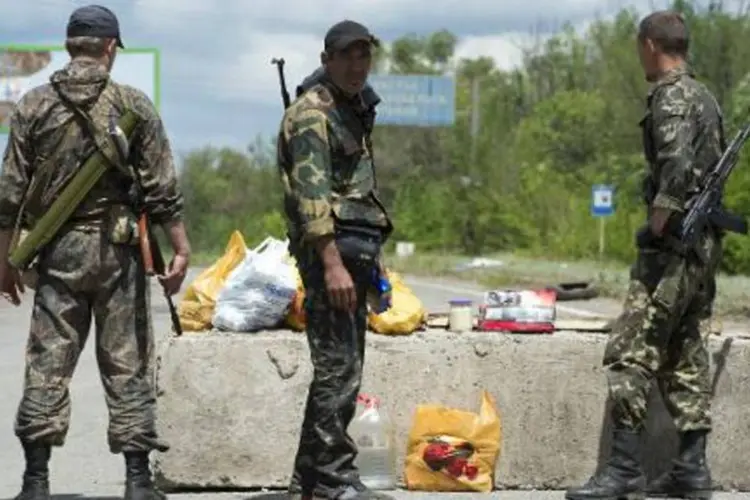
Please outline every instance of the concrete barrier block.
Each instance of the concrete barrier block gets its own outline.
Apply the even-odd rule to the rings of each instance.
[[[417,404],[434,403],[477,411],[482,387],[490,390],[502,415],[503,441],[496,471],[496,488],[561,489],[583,482],[596,468],[609,447],[609,423],[606,417],[606,383],[601,363],[606,334],[511,335],[492,333],[451,334],[433,329],[406,337],[391,337],[369,334],[362,391],[380,396],[395,426],[398,456],[397,469],[401,474],[408,434]],[[252,334],[203,333],[168,339],[161,348],[158,370],[159,432],[173,446],[169,452],[156,456],[155,469],[160,486],[171,489],[286,487],[290,477],[311,370],[305,335],[281,331]],[[719,338],[711,342],[717,386],[714,402],[715,428],[709,442],[709,459],[718,488],[750,490],[750,480],[746,473],[746,450],[750,448],[750,388],[750,342],[742,338]],[[654,392],[647,439],[647,470],[651,477],[668,468],[668,460],[676,450],[676,433],[658,395]]]

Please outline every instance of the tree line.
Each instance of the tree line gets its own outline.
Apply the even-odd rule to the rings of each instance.
[[[478,255],[499,251],[513,251],[553,258],[590,258],[598,253],[598,228],[590,213],[592,184],[614,185],[616,213],[607,220],[607,259],[628,261],[634,257],[634,233],[646,218],[640,188],[645,166],[638,123],[645,110],[645,98],[648,87],[638,61],[635,42],[638,22],[645,13],[623,8],[613,19],[596,21],[581,35],[565,24],[559,32],[525,49],[522,65],[510,71],[498,69],[491,58],[461,59],[455,56],[457,37],[445,29],[426,36],[405,35],[377,54],[376,70],[397,74],[441,74],[451,71],[456,76],[456,121],[453,127],[429,128],[376,126],[373,136],[380,191],[396,222],[394,240],[415,241],[418,250]],[[180,178],[187,198],[187,216],[196,249],[206,252],[220,251],[233,229],[240,229],[250,242],[284,234],[280,185],[276,171],[274,145],[260,139],[243,151],[207,147],[186,154]],[[676,1],[671,7],[684,13],[692,36],[690,63],[697,77],[713,90],[723,110],[729,139],[748,118],[750,96],[750,16],[728,11],[717,2],[702,10],[685,1]],[[727,208],[750,216],[750,151],[743,155],[726,188]],[[726,239],[724,265],[725,272],[750,274],[750,238],[730,234]],[[472,87],[480,89],[478,134],[471,135]]]

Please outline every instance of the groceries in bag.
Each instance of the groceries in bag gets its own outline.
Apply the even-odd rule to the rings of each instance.
[[[288,241],[282,241],[269,237],[256,248],[248,252],[244,260],[230,274],[217,300],[213,322],[215,328],[223,330],[241,332],[250,332],[277,327],[284,319],[297,291],[297,277],[294,265],[288,254]]]

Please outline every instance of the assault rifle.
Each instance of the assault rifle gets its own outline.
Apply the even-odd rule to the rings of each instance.
[[[132,169],[134,180],[132,188],[138,215],[138,232],[139,244],[146,276],[163,275],[167,272],[163,255],[154,234],[143,203],[144,195],[139,174],[136,168]],[[108,131],[116,147],[122,165],[126,164],[128,155],[129,145],[127,138],[118,127],[114,118],[111,114]],[[176,335],[181,336],[183,332],[177,311],[171,296],[164,289],[164,294],[168,307],[172,325]]]
[[[712,225],[718,229],[743,234],[748,234],[748,223],[744,217],[729,213],[723,208],[721,200],[724,184],[731,173],[737,162],[740,150],[750,135],[750,122],[738,132],[712,170],[706,176],[704,186],[682,219],[678,235],[681,243],[686,248],[695,248],[708,225]]]
[[[285,109],[289,107],[290,103],[290,96],[288,92],[286,83],[285,79],[284,68],[285,60],[282,58],[273,58],[271,63],[276,65],[277,67],[281,90],[282,99],[283,103]]]

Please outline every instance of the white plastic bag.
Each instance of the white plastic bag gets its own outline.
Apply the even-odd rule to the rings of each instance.
[[[248,332],[275,327],[283,320],[297,289],[297,277],[294,265],[288,258],[288,241],[282,241],[269,237],[256,248],[248,252],[243,261],[231,272],[218,296],[212,321],[214,328],[227,331]]]

